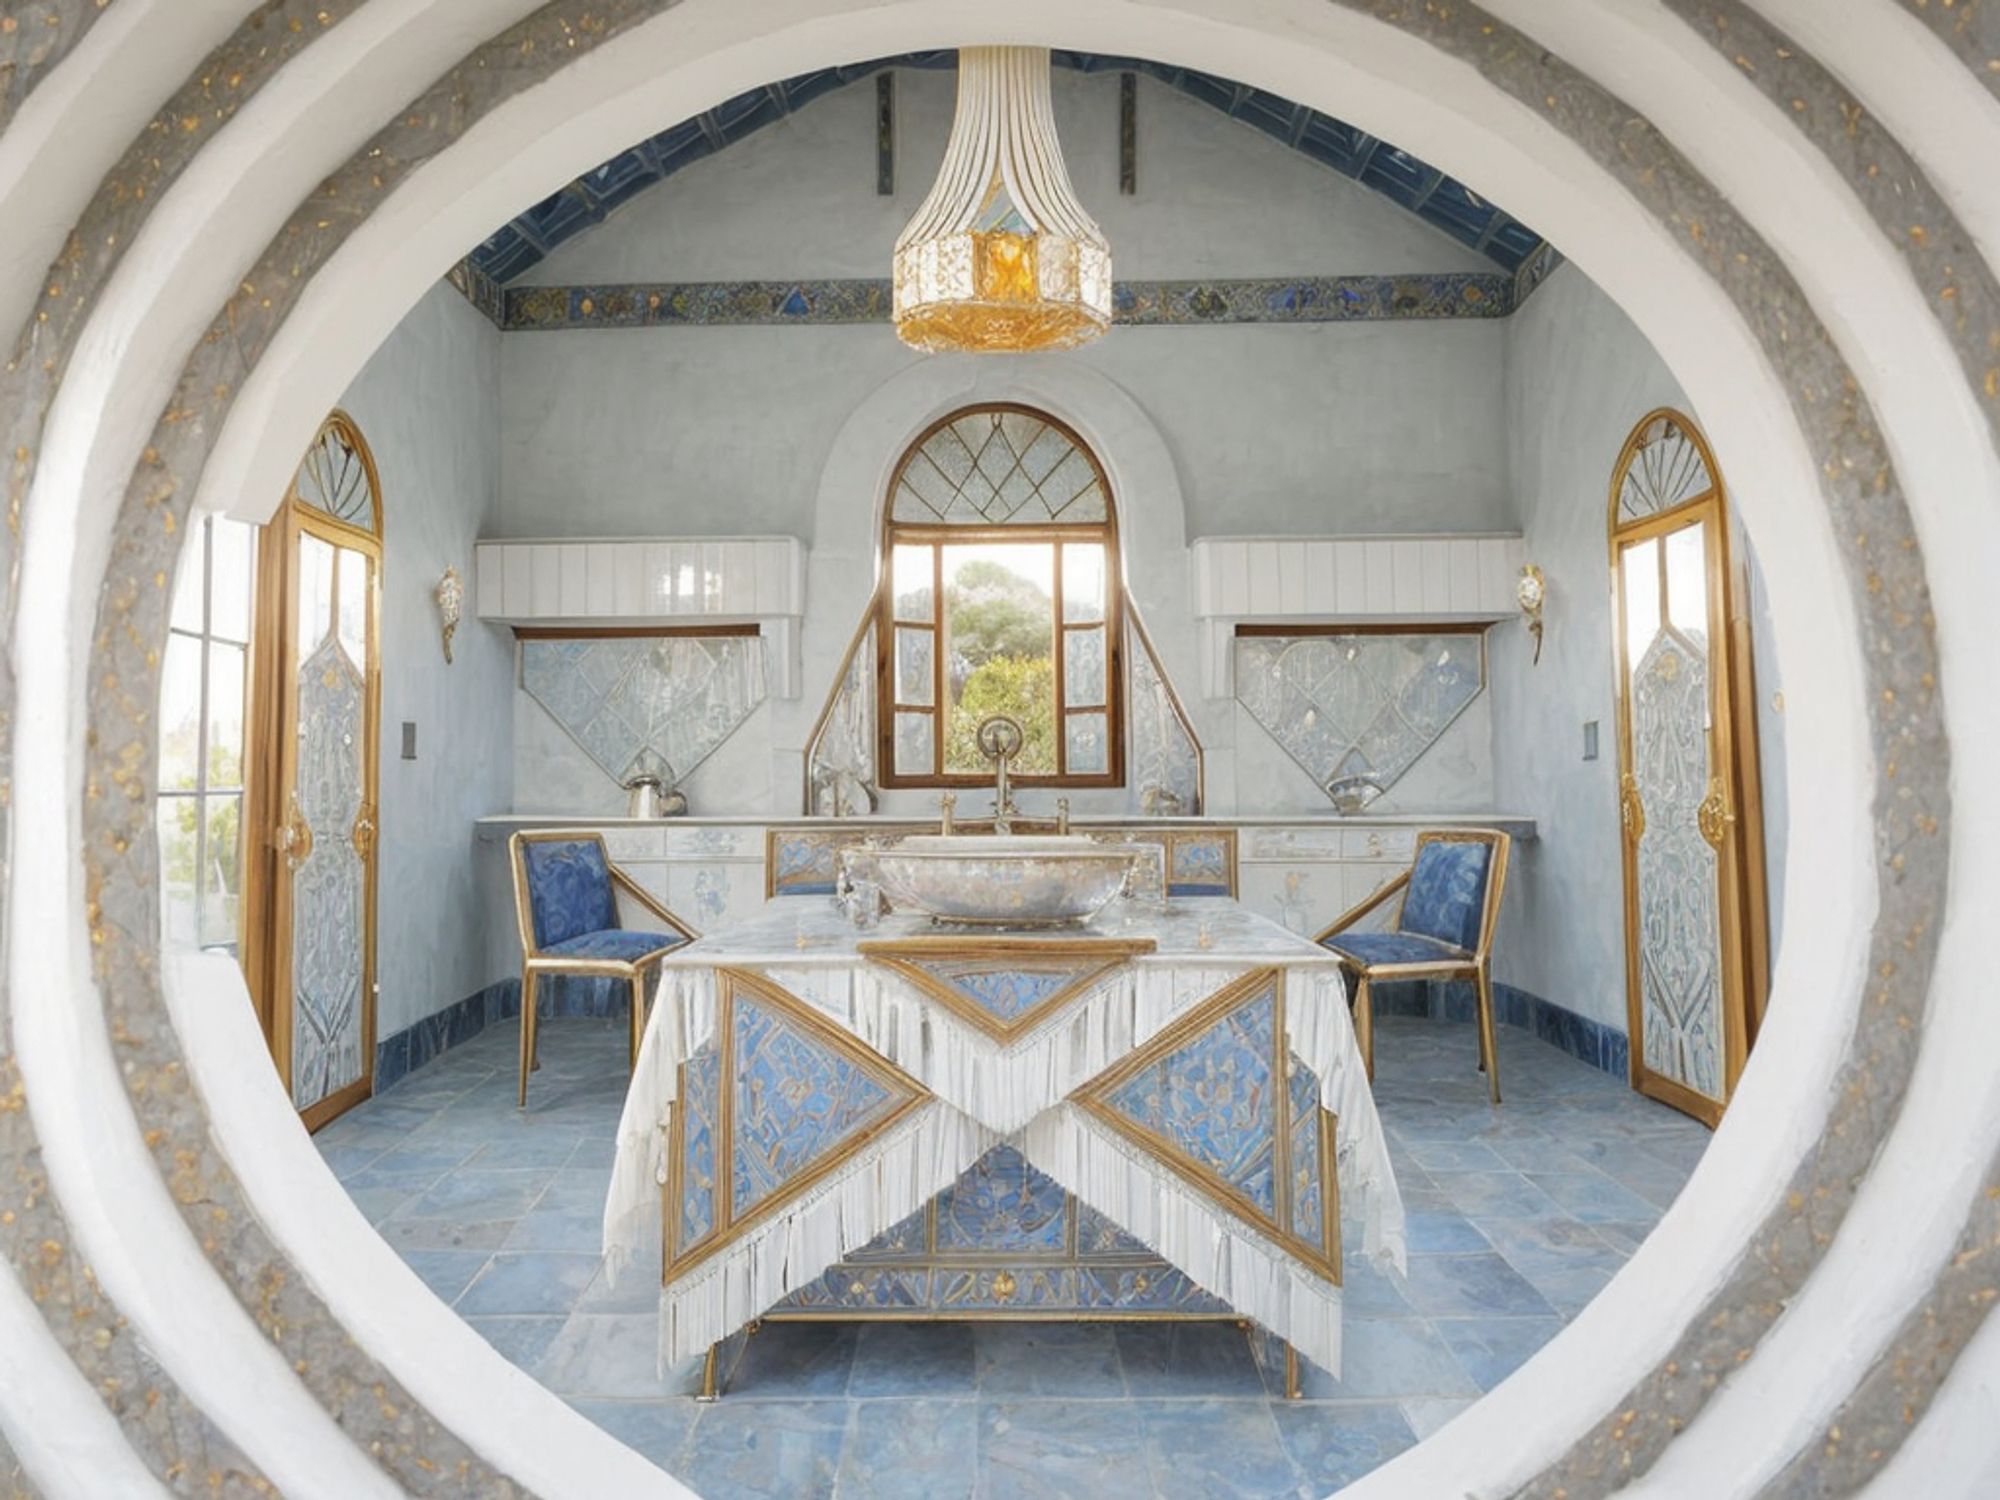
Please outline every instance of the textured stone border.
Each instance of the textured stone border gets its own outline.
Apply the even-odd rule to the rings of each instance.
[[[1114,322],[1120,325],[1194,327],[1239,324],[1268,325],[1506,318],[1518,307],[1517,279],[1504,273],[1452,272],[1306,277],[1119,281],[1114,288]],[[889,323],[891,290],[888,278],[827,278],[777,281],[512,286],[500,289],[498,326],[505,332],[697,326],[826,326]],[[467,262],[454,271],[454,283],[484,312],[489,294]]]
[[[1894,488],[1872,492],[1863,481],[1844,480],[1829,497],[1837,517],[1864,522],[1878,540],[1859,544],[1849,579],[1880,654],[1869,659],[1878,686],[1902,696],[1885,700],[1875,726],[1878,745],[1914,795],[1901,805],[1884,798],[1877,811],[1885,863],[1901,859],[1882,888],[1883,985],[1857,1027],[1854,1050],[1872,1069],[1850,1075],[1848,1133],[1821,1157],[1831,1206],[1816,1201],[1796,1226],[1784,1226],[1769,1268],[1747,1266],[1720,1302],[1724,1317],[1740,1320],[1744,1348],[1776,1312],[1756,1297],[1796,1285],[1818,1258],[1814,1242],[1828,1238],[1852,1187],[1841,1179],[1886,1133],[1909,1068],[1913,1042],[1895,1031],[1917,1028],[1933,944],[1922,919],[1942,906],[1945,753],[1933,690],[1932,644],[1924,618],[1921,564]],[[1801,424],[1835,468],[1892,481],[1880,439],[1819,326],[1759,243],[1673,153],[1598,90],[1481,13],[1439,6],[1357,5],[1460,55],[1551,117],[1632,183],[1634,192],[1670,222],[1700,227],[1702,253],[1801,387]],[[1676,1390],[1670,1368],[1655,1377],[1646,1412],[1609,1430],[1539,1483],[1545,1493],[1595,1494],[1630,1475],[1621,1458],[1643,1467],[1709,1388],[1691,1372]],[[99,929],[126,946],[125,958],[146,957],[152,945],[148,825],[109,862],[106,840],[132,825],[86,809],[96,871],[123,886],[114,929],[108,917]],[[93,723],[115,731],[119,745],[142,743],[126,716],[158,687],[144,657],[148,637],[140,627],[150,616],[114,587],[107,597],[106,656],[134,671],[92,699]],[[156,461],[138,476],[132,499],[153,553],[164,549],[158,516],[173,469],[186,481],[188,446],[176,444],[175,463]],[[171,1057],[172,1043],[146,1011],[150,978],[112,997],[114,1012],[139,1021],[147,1034],[134,1043],[144,1052]],[[145,787],[144,779],[126,769],[110,785]],[[252,318],[265,337],[276,320]]]

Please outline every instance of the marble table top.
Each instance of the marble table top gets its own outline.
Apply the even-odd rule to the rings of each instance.
[[[1317,944],[1227,897],[1173,898],[1163,907],[1116,900],[1088,924],[1066,928],[1017,930],[938,923],[920,914],[891,913],[870,928],[860,928],[827,896],[791,896],[771,898],[757,915],[678,949],[664,961],[674,967],[772,967],[801,964],[822,967],[864,963],[862,943],[932,937],[1005,938],[1012,942],[1043,940],[1055,947],[1081,939],[1151,940],[1153,949],[1130,958],[1136,965],[1236,964],[1263,966],[1335,965],[1340,961]]]

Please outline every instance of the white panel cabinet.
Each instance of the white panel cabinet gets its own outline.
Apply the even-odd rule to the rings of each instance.
[[[1194,613],[1202,625],[1204,690],[1212,697],[1230,696],[1234,630],[1240,622],[1284,620],[1315,624],[1411,624],[1496,621],[1516,614],[1514,585],[1527,556],[1520,536],[1421,536],[1405,537],[1212,537],[1195,540],[1190,549]]]

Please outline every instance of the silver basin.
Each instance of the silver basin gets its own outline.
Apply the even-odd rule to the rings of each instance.
[[[881,888],[896,908],[926,913],[942,922],[1028,927],[1074,924],[1087,920],[1118,895],[1139,848],[1102,844],[1083,836],[990,836],[916,835],[873,853],[872,859]]]

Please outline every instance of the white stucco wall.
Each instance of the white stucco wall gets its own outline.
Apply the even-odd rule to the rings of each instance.
[[[1509,322],[1506,399],[1510,483],[1529,557],[1542,569],[1548,586],[1542,661],[1532,665],[1532,642],[1525,629],[1504,624],[1488,638],[1497,801],[1537,818],[1539,838],[1517,848],[1496,955],[1497,978],[1626,1031],[1615,672],[1606,530],[1608,485],[1621,444],[1641,416],[1661,405],[1699,414],[1647,340],[1609,298],[1572,266],[1563,266]],[[1751,595],[1769,841],[1781,849],[1783,832],[1782,722],[1771,709],[1778,675],[1760,582]],[[1598,759],[1583,760],[1584,724],[1598,723]],[[1772,907],[1775,934],[1780,858],[1774,851]],[[1748,556],[1740,530],[1735,545]]]
[[[381,474],[384,526],[378,907],[378,1038],[477,991],[500,974],[488,972],[474,869],[473,819],[509,805],[512,794],[512,635],[471,618],[470,601],[454,640],[454,663],[444,660],[432,590],[448,564],[472,584],[472,541],[489,527],[499,492],[499,332],[442,283],[428,292],[366,366],[341,400],[368,440]],[[417,759],[400,759],[401,724],[417,724]]]

